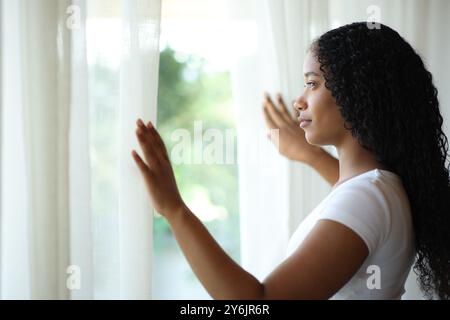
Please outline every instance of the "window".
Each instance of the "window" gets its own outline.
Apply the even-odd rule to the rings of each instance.
[[[240,262],[240,254],[236,144],[230,74],[230,61],[227,57],[226,42],[221,37],[225,35],[231,36],[226,31],[229,26],[220,5],[214,8],[209,1],[194,1],[188,2],[168,0],[162,4],[159,87],[158,104],[158,127],[168,147],[178,183],[183,198],[192,211],[200,218],[215,238],[235,261]],[[153,299],[211,299],[195,276],[177,244],[165,220],[155,214],[154,223],[154,246]]]
[[[236,56],[230,55],[230,43],[240,39],[237,35],[247,29],[232,23],[226,16],[226,2],[211,3],[203,0],[185,2],[177,0],[165,0],[162,4],[157,126],[168,148],[181,194],[189,207],[204,223],[214,237],[235,261],[240,262],[240,235],[238,205],[237,146],[231,87],[230,68]],[[89,73],[90,141],[94,243],[94,253],[96,298],[115,298],[114,292],[119,292],[120,253],[117,235],[119,231],[118,206],[118,169],[119,111],[120,70],[122,47],[121,0],[105,1],[88,1],[87,33],[87,49]],[[193,273],[173,236],[165,219],[155,214],[153,241],[153,299],[206,299],[210,298]],[[243,50],[235,50],[241,54]]]

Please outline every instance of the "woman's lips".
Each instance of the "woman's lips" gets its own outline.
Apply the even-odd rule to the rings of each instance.
[[[301,121],[300,119],[300,127],[303,128],[309,126],[312,121],[313,120],[306,120],[302,119]]]

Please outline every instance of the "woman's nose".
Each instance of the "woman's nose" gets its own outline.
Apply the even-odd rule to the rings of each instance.
[[[303,98],[301,97],[298,98],[298,99],[293,102],[293,108],[298,112],[305,110],[307,107],[307,106]]]

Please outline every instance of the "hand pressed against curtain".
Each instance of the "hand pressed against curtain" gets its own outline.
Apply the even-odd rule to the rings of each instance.
[[[136,134],[140,145],[143,151],[145,163],[135,150],[132,154],[144,178],[145,184],[153,203],[155,210],[167,218],[181,210],[184,204],[177,187],[173,171],[166,148],[159,134],[150,122],[146,125],[139,118],[137,125]]]
[[[299,121],[291,116],[288,111],[281,95],[278,95],[276,100],[279,107],[277,108],[269,95],[265,92],[263,106],[263,111],[267,128],[279,130],[278,139],[279,145],[276,145],[280,153],[289,159],[307,163],[311,163],[316,158],[317,154],[321,151],[321,147],[314,146],[306,141],[303,129],[299,127]],[[272,139],[272,134],[267,136],[275,143]]]

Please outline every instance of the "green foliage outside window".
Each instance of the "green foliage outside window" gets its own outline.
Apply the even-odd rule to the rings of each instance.
[[[225,137],[226,130],[234,130],[234,125],[230,79],[229,72],[205,72],[206,62],[200,58],[191,56],[181,57],[170,48],[166,48],[160,55],[160,61],[157,127],[165,142],[170,156],[173,146],[180,141],[172,141],[171,136],[172,132],[179,128],[187,129],[194,139],[194,121],[202,121],[203,132],[209,128],[219,129]],[[174,164],[174,169],[180,191],[185,201],[189,204],[199,193],[215,207],[221,207],[227,214],[227,218],[223,220],[218,219],[205,222],[207,227],[226,250],[235,260],[239,261],[239,230],[238,197],[236,154],[236,138],[234,138],[233,147],[234,158],[233,164]],[[155,256],[167,246],[173,245],[174,240],[168,225],[162,217],[154,217],[154,238]],[[207,143],[203,142],[204,148]]]

